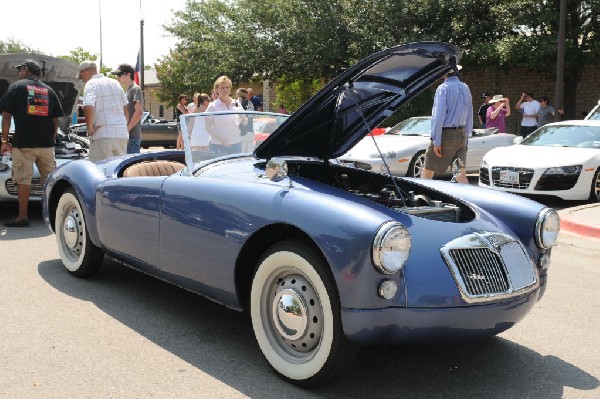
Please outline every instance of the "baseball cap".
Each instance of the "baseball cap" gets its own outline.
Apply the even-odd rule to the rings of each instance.
[[[27,67],[30,72],[38,76],[42,75],[41,74],[41,68],[38,62],[32,59],[26,59],[26,60],[21,63],[21,64],[13,66],[16,68]]]
[[[111,71],[111,74],[116,75],[124,73],[130,73],[135,74],[135,71],[133,67],[129,64],[123,63],[125,64],[120,64],[117,68]]]
[[[482,94],[481,99],[483,99],[489,97],[493,97],[493,95],[491,93],[487,92],[486,92]]]
[[[83,61],[82,61],[79,66],[79,72],[76,76],[77,79],[81,78],[81,71],[91,68],[96,68],[97,70],[97,65],[95,61],[87,60]]]

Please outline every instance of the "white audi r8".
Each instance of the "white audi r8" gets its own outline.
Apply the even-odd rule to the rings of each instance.
[[[387,166],[393,175],[398,176],[420,177],[425,160],[425,151],[430,143],[431,129],[431,117],[413,117],[400,122],[384,134],[376,137],[368,136],[364,138],[348,152],[338,159],[341,164],[378,172],[387,173]],[[514,144],[515,134],[498,133],[496,128],[490,129],[473,129],[472,134],[469,138],[467,158],[465,167],[467,172],[477,172],[484,155],[493,148],[506,146]]]
[[[522,194],[555,196],[565,200],[588,200],[600,202],[600,120],[569,120],[546,125],[540,128],[516,145],[492,150],[485,155],[481,165],[479,185],[498,190]]]

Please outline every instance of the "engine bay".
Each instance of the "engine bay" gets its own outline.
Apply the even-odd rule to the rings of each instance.
[[[472,210],[456,198],[442,192],[436,191],[405,179],[392,177],[367,171],[336,165],[323,166],[320,162],[299,162],[287,160],[288,176],[295,176],[318,181],[370,200],[398,211],[433,220],[452,222],[464,222],[472,220],[475,216]]]

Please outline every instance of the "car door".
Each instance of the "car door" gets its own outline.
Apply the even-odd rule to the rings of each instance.
[[[166,177],[157,177],[143,176],[141,177],[124,177],[106,181],[100,192],[100,202],[96,209],[97,215],[98,231],[102,242],[108,249],[152,265],[157,265],[159,258],[159,208],[161,187]]]

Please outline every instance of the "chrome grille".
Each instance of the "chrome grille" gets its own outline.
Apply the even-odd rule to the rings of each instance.
[[[506,234],[485,232],[472,234],[458,238],[443,246],[441,251],[465,301],[470,303],[487,301],[519,295],[537,287],[538,281],[535,266],[520,243]]]
[[[30,196],[38,196],[38,197],[42,195],[42,186],[39,181],[39,178],[33,178],[31,182],[31,191]],[[14,181],[10,178],[5,181],[5,187],[8,194],[12,195],[17,196],[17,187]]]
[[[465,284],[467,294],[471,296],[476,296],[488,294],[496,294],[506,292],[509,287],[508,277],[500,259],[498,255],[486,248],[480,248],[478,249],[461,249],[451,250],[450,254],[454,260],[458,267],[459,272]]]

